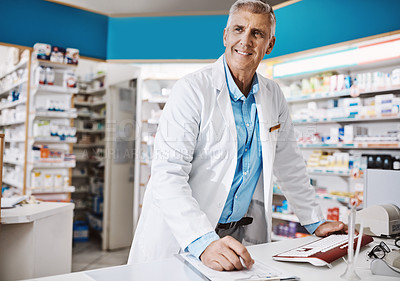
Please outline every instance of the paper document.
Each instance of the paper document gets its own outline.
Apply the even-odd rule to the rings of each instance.
[[[23,201],[24,200],[28,200],[29,198],[29,196],[25,196],[27,195],[23,196],[19,196],[7,198],[1,198],[1,208],[3,209],[12,208],[17,204]]]
[[[199,260],[189,253],[184,253],[176,256],[185,263],[189,263],[189,267],[197,273],[202,274],[205,280],[219,281],[228,280],[235,280],[239,281],[252,280],[299,280],[299,278],[290,273],[279,270],[266,265],[256,260],[254,264],[251,269],[245,269],[238,271],[217,271],[210,268],[206,266]]]

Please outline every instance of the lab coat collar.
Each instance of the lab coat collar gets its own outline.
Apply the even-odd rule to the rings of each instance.
[[[217,61],[213,64],[212,71],[212,78],[213,87],[219,91],[221,91],[225,85],[226,88],[226,82],[224,69],[223,60],[223,56],[225,55],[221,55]]]
[[[212,71],[212,82],[215,89],[215,93],[217,96],[217,103],[219,108],[231,134],[232,140],[237,147],[237,137],[236,126],[235,122],[228,89],[226,80],[223,59],[223,55],[213,64]]]

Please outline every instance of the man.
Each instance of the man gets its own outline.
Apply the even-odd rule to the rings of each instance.
[[[217,270],[227,270],[242,269],[241,257],[246,267],[250,268],[254,262],[242,243],[251,244],[270,242],[271,224],[272,173],[277,177],[290,204],[302,224],[312,233],[322,236],[345,229],[342,222],[325,222],[306,173],[304,161],[298,150],[287,104],[277,84],[257,74],[256,70],[263,57],[272,51],[275,41],[275,16],[270,6],[259,0],[242,0],[236,2],[231,8],[227,25],[223,35],[225,54],[214,64],[187,76],[177,82],[163,111],[155,141],[155,154],[152,166],[152,174],[146,190],[141,217],[137,228],[128,263],[153,260],[169,257],[182,250],[191,252],[206,265]]]

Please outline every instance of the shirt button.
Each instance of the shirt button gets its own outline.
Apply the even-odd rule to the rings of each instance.
[[[237,199],[238,198],[236,194],[235,198]]]
[[[247,152],[248,150],[246,147],[245,151]]]
[[[247,175],[247,172],[244,172],[244,175]]]
[[[250,126],[249,123],[246,123],[246,126],[249,127]]]

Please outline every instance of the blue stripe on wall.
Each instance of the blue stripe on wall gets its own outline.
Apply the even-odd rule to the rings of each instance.
[[[210,59],[217,58],[223,53],[224,49],[222,37],[224,28],[226,24],[227,16],[186,16],[164,17],[111,18],[109,20],[109,32],[107,54],[107,59]]]
[[[97,14],[53,3],[41,0],[0,0],[0,7],[1,14],[0,19],[0,42],[32,47],[36,42],[47,43],[62,47],[78,48],[80,51],[80,55],[85,56],[102,59],[106,59],[107,34],[108,18],[107,16]]]
[[[274,57],[315,48],[384,33],[400,29],[400,1],[396,0],[386,0],[382,1],[370,0],[304,0],[276,11],[277,23],[276,35],[277,39],[276,44],[271,56]]]
[[[269,58],[342,42],[392,31],[400,30],[400,17],[398,13],[400,9],[400,1],[394,0],[377,1],[373,0],[304,0],[277,10],[276,14],[277,18],[276,43],[271,55],[264,57]],[[214,16],[157,17],[125,18],[110,18],[107,54],[107,59],[217,59],[224,50],[222,39],[222,35],[227,19],[226,15]]]

